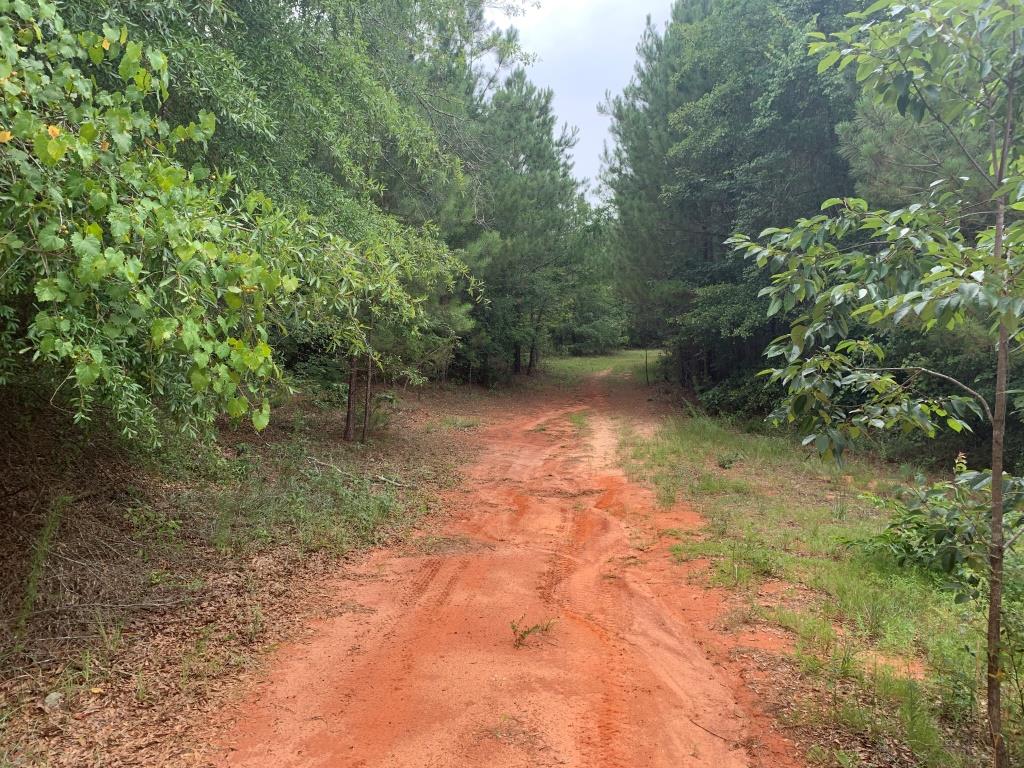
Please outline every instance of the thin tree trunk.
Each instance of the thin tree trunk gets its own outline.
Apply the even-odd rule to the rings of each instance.
[[[1002,608],[1005,544],[1004,537],[1004,505],[1003,492],[1004,454],[1009,358],[1009,335],[1006,323],[1001,321],[999,331],[993,424],[990,534],[989,551],[989,596],[987,634],[987,710],[994,768],[1009,768],[1009,758],[1002,727],[1002,700],[1001,681],[1002,673],[1001,642]],[[1005,198],[997,202],[993,256],[996,261],[1002,258],[1005,223]]]
[[[529,355],[527,370],[527,376],[532,376],[538,357],[536,344],[535,342],[531,344]]]
[[[344,439],[349,442],[354,441],[355,421],[355,411],[358,357],[354,354],[349,357],[350,370],[349,374],[346,418],[344,435]]]
[[[364,409],[362,435],[362,442],[366,443],[369,432],[371,409],[372,376],[373,368],[373,361],[372,356],[369,352],[367,355],[367,367],[366,384],[364,400]]]
[[[513,352],[513,373],[517,375],[522,372],[522,364],[521,345],[516,342]]]
[[[993,422],[989,576],[989,600],[987,630],[987,710],[994,768],[1009,768],[1010,760],[1003,732],[1002,703],[1002,656],[1001,652],[1002,608],[1005,550],[1003,481],[1009,359],[1009,331],[1005,322],[1000,320],[999,331]],[[1009,74],[1005,123],[1002,128],[1001,144],[993,133],[993,160],[996,184],[1004,183],[1015,132],[1016,65]],[[1005,192],[996,199],[996,207],[993,246],[993,259],[997,264],[1004,258],[1006,198]],[[1002,292],[1009,291],[1011,278],[1008,265],[1004,272]],[[1010,49],[1017,50],[1018,37],[1014,29]]]
[[[651,382],[650,381],[648,361],[648,351],[645,346],[645,376],[646,384],[649,388]]]

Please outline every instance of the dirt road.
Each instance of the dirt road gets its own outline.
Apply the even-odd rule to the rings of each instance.
[[[778,637],[722,630],[723,596],[692,579],[694,566],[672,563],[664,529],[697,529],[701,520],[685,505],[659,509],[651,493],[626,479],[616,460],[617,431],[648,407],[642,390],[601,375],[574,391],[536,394],[511,413],[496,413],[479,429],[479,459],[445,501],[450,512],[439,526],[407,549],[377,551],[343,575],[335,615],[315,625],[307,641],[280,648],[267,676],[231,714],[214,758],[218,765],[251,768],[414,768],[576,766],[580,768],[796,766],[796,751],[762,710],[756,692],[759,676],[744,651],[779,644]],[[516,648],[512,621],[522,628],[545,625]]]

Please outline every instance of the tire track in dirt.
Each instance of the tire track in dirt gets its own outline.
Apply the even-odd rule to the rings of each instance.
[[[688,583],[678,568],[667,567],[668,553],[662,544],[640,552],[630,545],[631,536],[665,527],[693,527],[700,522],[690,509],[659,510],[651,493],[630,483],[616,465],[616,420],[632,418],[626,389],[609,399],[610,382],[596,378],[574,393],[539,393],[524,414],[495,414],[481,433],[479,462],[466,470],[462,489],[447,496],[451,515],[441,534],[486,545],[453,552],[416,555],[381,549],[355,568],[366,577],[338,582],[346,597],[374,610],[339,616],[314,626],[309,642],[282,647],[266,681],[225,717],[226,732],[210,761],[221,768],[476,768],[559,765],[586,768],[790,768],[800,763],[745,688],[743,670],[730,660],[731,643],[712,627],[721,597]],[[515,648],[508,623],[521,617],[524,627],[554,619],[552,631],[532,636],[524,648]],[[696,618],[677,608],[685,599],[707,606]],[[587,410],[586,429],[570,423],[569,414]]]

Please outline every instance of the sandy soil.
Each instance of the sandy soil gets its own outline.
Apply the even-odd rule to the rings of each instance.
[[[597,376],[575,391],[538,390],[510,412],[493,408],[476,434],[478,458],[446,499],[448,515],[410,547],[375,552],[346,570],[335,586],[340,599],[332,617],[315,623],[305,640],[279,648],[264,680],[217,720],[212,762],[226,768],[416,768],[577,766],[581,768],[790,767],[800,765],[795,748],[777,728],[755,690],[768,684],[756,654],[782,651],[786,637],[763,630],[726,631],[720,626],[728,607],[724,596],[691,577],[699,564],[677,565],[670,558],[664,529],[697,529],[702,521],[689,507],[660,508],[649,491],[629,481],[617,466],[617,431],[626,421],[641,429],[650,424],[652,408],[644,391],[608,376]],[[523,627],[554,622],[516,647],[511,622]],[[577,410],[588,414],[583,430],[569,420]]]

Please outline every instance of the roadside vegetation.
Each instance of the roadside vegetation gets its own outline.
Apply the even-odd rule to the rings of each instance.
[[[885,505],[915,479],[915,467],[889,465],[866,456],[855,456],[842,469],[822,461],[791,436],[750,433],[725,419],[696,412],[670,418],[651,439],[629,431],[622,436],[623,459],[630,475],[653,486],[662,504],[691,503],[706,521],[698,535],[663,530],[662,535],[680,540],[671,549],[677,562],[707,561],[700,578],[743,596],[739,623],[772,624],[793,633],[792,665],[800,673],[791,690],[776,692],[780,701],[790,696],[797,704],[788,708],[788,721],[812,764],[830,766],[976,766],[986,764],[983,715],[985,616],[977,604],[960,602],[941,573],[902,567],[883,542],[891,517]],[[1008,733],[1015,748],[1022,736],[1021,708],[1011,702]],[[1017,692],[1022,670],[1018,659],[1008,672],[1008,687]]]
[[[338,608],[337,596],[318,593],[319,585],[347,559],[365,548],[404,541],[433,505],[438,491],[453,481],[463,449],[453,433],[416,425],[416,402],[391,404],[388,417],[404,423],[400,435],[377,426],[365,444],[344,441],[345,403],[334,401],[329,381],[296,381],[302,392],[279,404],[275,421],[261,433],[223,423],[216,446],[202,447],[188,440],[166,445],[158,454],[130,454],[111,434],[76,438],[68,425],[57,421],[42,431],[38,415],[30,419],[36,430],[6,455],[32,470],[22,478],[56,490],[53,502],[41,501],[42,528],[13,527],[4,532],[3,544],[12,555],[3,560],[0,597],[3,681],[0,685],[0,765],[57,765],[181,763],[188,746],[177,734],[220,701],[230,682],[259,667],[264,650],[299,631],[306,620]],[[64,463],[58,467],[30,460],[53,441],[60,441]],[[470,397],[457,415],[444,412],[459,396],[448,392],[440,420],[460,425],[469,422]]]

